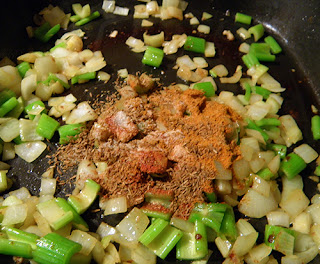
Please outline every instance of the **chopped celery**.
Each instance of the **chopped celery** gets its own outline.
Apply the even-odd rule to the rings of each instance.
[[[206,97],[213,97],[215,94],[215,90],[211,82],[202,82],[194,84],[193,89],[199,90],[203,91]]]
[[[154,47],[148,46],[144,54],[142,61],[142,63],[147,65],[157,67],[157,68],[161,65],[164,55],[164,54],[163,50],[159,49]]]
[[[280,171],[284,174],[290,179],[294,178],[297,175],[303,170],[306,168],[306,162],[298,155],[294,153],[290,153],[285,157],[281,163],[280,167]]]
[[[9,239],[15,241],[26,243],[29,244],[34,250],[36,247],[37,239],[39,239],[39,236],[35,235],[36,234],[29,233],[13,227],[5,227],[4,230],[6,233]]]
[[[159,204],[160,205],[158,205],[154,207],[152,205],[150,206],[145,206],[141,207],[141,210],[149,217],[160,218],[164,220],[169,221],[171,217],[172,213],[166,208]]]
[[[70,124],[68,125],[60,126],[58,130],[60,138],[59,143],[61,144],[65,144],[70,142],[70,140],[75,139],[76,139],[76,136],[81,133],[85,126],[84,124]]]
[[[11,98],[4,102],[0,107],[0,117],[3,117],[8,113],[15,108],[18,103],[17,99],[15,98],[17,97],[11,97]]]
[[[266,168],[262,169],[258,172],[257,173],[258,177],[259,176],[265,180],[269,180],[274,177],[274,175],[270,170],[269,168]]]
[[[254,40],[255,42],[259,40],[264,34],[264,28],[262,24],[257,24],[257,25],[250,27],[248,30],[249,33],[254,35]]]
[[[68,201],[68,202],[75,210],[78,214],[81,214],[86,211],[96,198],[98,193],[100,189],[100,185],[98,184],[94,181],[90,179],[87,179],[85,183],[83,190],[82,189],[78,195],[73,195],[69,196]]]
[[[37,125],[36,132],[41,136],[50,140],[53,136],[55,132],[58,128],[60,125],[60,123],[51,117],[43,113],[41,115]]]
[[[35,116],[34,114],[30,114],[31,111],[31,113],[33,112],[37,110],[37,109],[41,110],[42,108],[42,111],[38,114],[42,113],[46,113],[46,109],[44,104],[41,100],[37,100],[37,101],[31,103],[26,106],[24,110],[25,110],[26,114],[30,117],[28,118],[32,120],[36,117]]]
[[[24,110],[24,101],[22,97],[20,96],[17,100],[17,104],[11,111],[6,114],[6,118],[7,117],[19,118],[20,116]]]
[[[277,54],[281,52],[282,50],[281,46],[277,43],[277,41],[271,36],[269,36],[264,39],[264,41],[268,44],[269,44],[271,50],[273,54]]]
[[[143,245],[148,246],[148,244],[152,242],[153,240],[157,238],[157,237],[166,227],[169,223],[163,219],[157,218],[144,232],[140,237],[139,240]]]
[[[225,212],[224,217],[222,221],[220,230],[219,235],[220,237],[221,235],[225,237],[230,241],[235,241],[238,235],[238,234],[235,223],[235,218],[233,210],[231,206],[227,205],[227,208]]]
[[[268,144],[267,147],[267,149],[273,150],[276,154],[280,156],[280,158],[285,158],[286,156],[287,151],[287,147],[285,145],[273,144]]]
[[[184,45],[184,48],[185,50],[199,53],[204,53],[205,49],[205,45],[206,43],[205,39],[191,36],[188,36],[186,41]]]
[[[8,239],[2,238],[0,238],[0,254],[15,256],[21,257],[29,259],[32,258],[32,249],[30,245],[29,244],[17,241],[13,241]]]
[[[29,63],[30,62],[23,61],[25,62],[23,62],[16,66],[21,77],[24,78],[26,73],[30,68],[31,70],[31,67]]]
[[[235,16],[235,22],[244,23],[242,24],[250,25],[252,20],[252,17],[248,15],[241,13],[237,12]]]

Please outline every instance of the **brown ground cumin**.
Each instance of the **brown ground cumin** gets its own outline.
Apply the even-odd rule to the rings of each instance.
[[[155,91],[147,95],[136,96],[131,93],[129,97],[105,103],[98,119],[93,126],[81,134],[76,142],[60,148],[56,156],[56,161],[65,166],[71,166],[85,158],[96,162],[105,161],[108,165],[106,170],[93,177],[102,186],[102,193],[106,198],[126,196],[130,207],[140,204],[144,201],[144,195],[149,189],[170,190],[175,194],[169,209],[177,216],[185,218],[189,215],[195,202],[205,201],[203,191],[213,190],[213,182],[216,173],[214,161],[219,161],[225,168],[229,169],[234,161],[240,157],[240,151],[234,136],[236,123],[242,118],[227,106],[214,101],[207,100],[201,91],[190,89],[182,92],[179,88],[170,87]]]

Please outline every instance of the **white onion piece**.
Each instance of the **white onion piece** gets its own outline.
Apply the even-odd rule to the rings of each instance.
[[[179,8],[172,6],[168,6],[167,8],[168,16],[171,18],[175,18],[182,21],[183,19],[183,11]]]
[[[248,234],[255,233],[256,231],[252,225],[246,220],[248,219],[239,219],[236,224],[237,229],[241,236],[250,235]]]
[[[264,102],[262,101],[258,101],[253,104],[248,106],[247,115],[247,116],[253,120],[257,121],[263,119],[268,113],[270,109],[270,106]]]
[[[279,119],[281,122],[280,131],[281,129],[281,134],[284,139],[286,142],[287,147],[291,146],[291,145],[296,143],[303,138],[302,133],[298,126],[296,122],[291,115],[284,115],[279,118]]]
[[[231,242],[225,239],[220,238],[222,237],[218,237],[215,239],[215,243],[221,254],[224,258],[227,258],[231,249],[232,245]]]
[[[258,142],[265,145],[266,143],[262,135],[259,131],[252,129],[245,129],[245,132],[247,136],[255,138],[259,141]]]
[[[87,61],[85,65],[86,70],[82,70],[81,68],[82,73],[90,72],[95,71],[97,71],[101,69],[106,66],[106,62],[105,62],[103,57],[94,57]]]
[[[254,137],[244,137],[246,138],[242,138],[240,142],[240,149],[244,160],[249,161],[253,158],[254,153],[260,150],[259,144],[258,140]],[[257,149],[258,146],[258,150]]]
[[[290,218],[288,214],[286,212],[282,211],[273,211],[271,212],[270,212],[266,215],[268,222],[269,225],[273,225],[286,227],[288,228],[290,224]]]
[[[240,202],[238,206],[240,212],[250,217],[259,218],[260,218],[264,216],[268,213],[274,210],[278,207],[278,205],[272,193],[267,197],[264,196],[252,189],[249,189],[248,191],[243,197]]]
[[[309,206],[306,211],[311,215],[313,223],[318,224],[320,225],[320,204],[313,204]]]
[[[125,44],[126,42],[126,46],[127,45],[132,48],[140,48],[144,47],[144,42],[142,40],[135,38],[131,36],[126,40]]]
[[[190,20],[190,25],[199,25],[200,23],[197,17],[192,17]]]
[[[53,196],[56,190],[56,179],[42,178],[41,180],[40,195],[51,195]]]
[[[308,206],[310,202],[306,195],[304,194],[303,190],[299,189],[295,189],[297,190],[292,191],[285,200],[283,199],[281,200],[280,207],[287,212],[290,216],[294,217],[296,216],[305,210]]]
[[[297,231],[301,233],[308,234],[310,233],[311,223],[312,225],[312,219],[310,214],[306,212],[302,212],[302,213],[296,216],[292,223],[293,224],[292,229]]]
[[[104,211],[104,215],[109,215],[114,214],[123,213],[127,211],[127,201],[126,197],[120,197],[116,198],[109,199],[104,203],[104,207],[102,208]]]
[[[35,60],[34,67],[38,74],[38,78],[41,80],[42,80],[46,79],[49,73],[57,73],[58,71],[58,67],[55,62],[52,56],[48,55],[49,56],[40,57]]]
[[[206,68],[208,67],[208,63],[206,61],[203,57],[194,57],[193,60],[194,63],[196,64],[197,68]]]
[[[115,246],[113,245],[115,244],[109,243],[109,245],[107,247],[105,251],[106,251],[106,256],[111,256],[115,263],[119,263],[121,262],[118,251],[117,250]],[[107,263],[105,262],[104,262],[102,263]]]
[[[18,189],[10,192],[9,193],[10,196],[14,195],[14,196],[23,201],[24,201],[31,197],[31,195],[29,191],[26,187],[22,187]]]
[[[220,78],[220,82],[223,83],[235,83],[239,82],[240,78],[241,80],[242,74],[242,69],[241,65],[240,67],[238,66],[236,70],[236,71],[232,77],[224,77]]]
[[[135,207],[135,208],[131,210],[129,214],[116,226],[116,228],[129,242],[134,241],[138,241],[138,239],[142,234],[147,227],[149,223],[149,220],[147,216],[139,209]]]
[[[98,228],[96,232],[96,233],[100,235],[101,238],[103,238],[107,236],[112,236],[116,234],[117,232],[117,230],[113,227],[103,222],[102,221]]]
[[[220,65],[217,65],[210,70],[212,71],[219,77],[223,77],[228,75],[228,71],[226,67],[222,64],[218,64]]]
[[[258,155],[254,154],[252,159],[249,162],[250,167],[253,172],[256,173],[261,170],[265,166],[265,162],[264,160],[259,158]]]
[[[230,194],[232,191],[232,187],[230,181],[226,180],[215,180],[215,188],[218,193],[223,195]]]
[[[171,225],[179,229],[188,233],[192,233],[194,230],[194,223],[192,223],[186,220],[182,219],[178,217],[171,217],[170,221],[170,225]]]
[[[128,71],[125,67],[124,69],[120,69],[117,71],[117,75],[122,78],[127,78],[128,76]]]
[[[240,28],[236,31],[237,33],[241,38],[245,40],[251,37],[251,35],[248,31],[248,30],[242,27]],[[247,43],[243,43],[241,44],[245,44],[249,45]],[[250,52],[248,51],[249,52],[244,52],[246,53]]]
[[[270,195],[270,186],[269,182],[256,175],[257,176],[254,176],[252,188],[253,189],[259,193],[267,197]]]
[[[303,159],[306,163],[310,163],[315,160],[318,156],[318,154],[312,147],[307,144],[303,144],[295,148],[294,149],[293,151]]]
[[[128,16],[129,12],[129,8],[123,7],[115,6],[115,10],[114,8],[113,14],[124,16]]]
[[[21,81],[21,91],[22,97],[26,100],[28,100],[29,99],[31,94],[36,90],[37,84],[37,75],[35,74],[33,74],[26,77]]]
[[[236,160],[233,164],[233,170],[235,178],[239,180],[242,180],[248,177],[249,176],[251,171],[248,162],[244,159],[239,159],[241,160]]]
[[[133,250],[132,251],[131,257],[132,259],[135,263],[144,264],[156,264],[156,258],[157,260],[156,254],[147,247],[139,243],[137,247]]]
[[[16,205],[23,204],[23,201],[14,195],[9,195],[11,196],[6,197],[4,201],[2,202],[2,206],[11,206]]]
[[[302,177],[299,175],[298,175],[292,179],[289,180],[287,177],[282,177],[282,199],[283,201],[287,199],[292,192],[297,189],[303,190],[303,184]]]
[[[141,26],[144,27],[149,27],[153,26],[153,22],[149,21],[150,20],[143,19],[141,23]]]
[[[231,170],[225,169],[222,164],[218,161],[215,160],[214,162],[215,166],[216,171],[217,169],[217,175],[216,173],[215,179],[220,180],[232,180],[232,174]]]
[[[10,142],[20,134],[19,122],[17,119],[11,118],[10,119],[6,119],[6,122],[0,125],[0,138],[5,142]]]
[[[209,34],[210,32],[210,27],[206,25],[200,24],[197,29],[198,31],[199,32],[205,34]]]
[[[82,102],[78,104],[78,106],[74,109],[73,109],[69,117],[67,118],[66,123],[69,124],[73,124],[82,123],[87,121],[94,120],[98,117],[94,110],[91,107],[88,103],[89,102]]]
[[[216,53],[215,46],[213,42],[206,41],[204,56],[205,54],[205,57],[214,57]]]
[[[311,199],[311,203],[314,204],[319,204],[320,202],[320,194],[315,194]]]
[[[80,244],[82,247],[80,251],[78,252],[84,255],[89,255],[93,249],[96,243],[97,239],[85,232],[80,230],[74,230],[68,238],[69,239]]]
[[[255,244],[259,234],[258,232],[253,232],[249,234],[248,235],[238,236],[232,248],[231,253],[232,254],[234,254],[240,257],[243,256],[249,252]]]
[[[233,93],[225,91],[221,91],[218,97],[218,100],[221,100],[222,102],[230,107],[239,114],[242,115],[244,115],[246,112],[246,110],[237,97],[233,96]]]
[[[4,142],[3,147],[2,156],[2,160],[5,161],[10,160],[15,158],[15,144],[10,142]]]
[[[27,205],[25,204],[20,204],[16,205],[8,206],[6,209],[2,223],[3,226],[9,225],[13,225],[23,223],[27,216]]]
[[[111,75],[103,71],[99,71],[97,75],[98,80],[104,81],[106,83],[110,80],[111,76]]]
[[[178,67],[184,66],[188,67],[191,70],[193,70],[197,68],[197,66],[195,62],[187,55],[183,55],[185,56],[178,57],[176,61],[176,65],[180,66]]]
[[[36,119],[33,120],[21,119],[19,121],[20,134],[21,140],[26,142],[31,141],[39,141],[44,139],[43,137],[39,135],[36,131],[37,124]]]
[[[151,15],[159,13],[159,6],[157,2],[158,1],[151,1],[146,4],[146,9],[147,13]]]
[[[264,243],[261,244],[256,246],[251,250],[249,252],[247,256],[250,258],[251,262],[248,261],[246,257],[245,260],[248,263],[265,263],[268,261],[268,257],[271,253],[272,252],[272,248],[268,246]]]
[[[18,145],[15,145],[14,148],[17,155],[23,159],[28,162],[31,162],[38,158],[43,152],[47,147],[47,146],[44,142],[38,141],[33,141],[35,142],[30,142],[22,143]]]
[[[247,53],[245,54],[249,53],[250,47],[250,45],[244,42],[245,43],[243,43],[240,45],[238,50],[243,53]]]
[[[115,1],[112,1],[104,0],[102,5],[102,9],[107,13],[113,13],[115,9]]]
[[[276,174],[278,171],[280,167],[280,164],[281,160],[279,155],[277,155],[267,164],[269,165],[267,165],[270,170],[273,174]]]
[[[164,32],[162,31],[161,33],[154,35],[148,35],[146,31],[143,35],[144,43],[149,46],[156,47],[161,47],[164,42]]]

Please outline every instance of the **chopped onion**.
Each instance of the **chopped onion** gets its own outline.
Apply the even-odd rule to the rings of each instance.
[[[249,223],[247,219],[239,219],[236,224],[237,229],[241,236],[245,236],[251,234],[251,233],[255,233],[256,231],[253,226]]]
[[[270,109],[270,106],[264,102],[262,101],[258,101],[253,104],[248,106],[247,115],[247,116],[253,120],[257,121],[263,119],[268,113]]]
[[[161,33],[154,35],[148,35],[146,31],[143,35],[144,43],[147,45],[154,47],[161,47],[164,42],[164,32],[162,31]]]
[[[272,248],[263,243],[261,244],[256,246],[251,250],[249,251],[248,255],[253,263],[265,263],[268,261],[263,261],[269,258],[268,257],[271,253],[272,252]],[[247,263],[252,263],[250,262],[248,262],[246,258],[245,259],[245,260]]]
[[[280,207],[287,212],[290,216],[294,217],[296,216],[305,210],[308,206],[310,202],[306,195],[304,194],[303,190],[299,189],[296,189],[291,192],[285,200],[283,199],[281,200]]]
[[[255,175],[253,179],[253,183],[252,188],[253,189],[263,195],[267,197],[269,196],[270,192],[270,187],[269,182],[268,182],[260,177],[256,175]]]
[[[24,78],[21,82],[21,91],[22,97],[26,100],[28,100],[33,92],[36,90],[37,84],[37,76],[35,73]]]
[[[222,237],[218,237],[215,239],[215,243],[221,254],[224,258],[228,257],[230,251],[232,246],[231,242],[225,239],[220,238]]]
[[[251,171],[248,162],[244,159],[239,159],[241,160],[237,160],[233,163],[233,167],[234,176],[236,179],[241,180],[245,179],[249,176]]]
[[[36,131],[37,123],[36,119],[32,120],[24,119],[21,118],[19,121],[20,134],[21,140],[26,142],[31,141],[39,141],[44,139],[43,137],[39,135]],[[39,112],[38,114],[40,114]]]
[[[281,226],[286,227],[288,228],[290,224],[290,217],[286,212],[277,210],[278,211],[273,211],[268,213],[267,216],[268,224],[271,225]]]
[[[248,31],[248,30],[242,27],[240,28],[236,31],[237,33],[241,38],[245,40],[251,37],[251,35]],[[249,45],[246,43],[245,43],[245,44]],[[249,52],[244,52],[247,53]]]
[[[128,76],[128,71],[125,67],[124,69],[119,69],[117,72],[118,76],[122,78],[127,78]]]
[[[301,233],[308,234],[310,233],[311,223],[312,225],[312,219],[310,214],[306,212],[302,212],[302,213],[296,216],[292,224],[293,224],[292,229],[297,231]]]
[[[4,217],[2,221],[2,225],[4,226],[9,225],[13,225],[23,223],[27,216],[27,205],[25,204],[19,204],[15,205],[12,205],[7,207],[4,213]]]
[[[127,211],[127,200],[125,196],[121,197],[109,199],[105,202],[103,208],[102,208],[104,211],[104,215],[109,215],[114,214],[123,213]]]
[[[215,188],[218,193],[223,195],[228,194],[230,194],[232,190],[232,188],[231,184],[229,180],[215,180]]]
[[[19,122],[17,119],[13,118],[7,118],[5,122],[0,125],[0,138],[5,142],[10,142],[15,138],[19,136],[20,132]]]
[[[263,159],[259,158],[259,156],[255,154],[254,154],[252,159],[249,162],[250,167],[253,172],[256,173],[262,169],[265,165],[265,161]]]
[[[115,1],[112,1],[104,0],[102,5],[102,9],[107,13],[113,13],[115,9]]]
[[[236,70],[236,71],[232,77],[226,77],[220,78],[220,82],[223,83],[237,83],[240,79],[242,76],[242,69],[240,65],[240,67],[238,66]]]
[[[270,170],[273,174],[276,174],[278,171],[280,167],[280,164],[281,160],[279,155],[277,155],[267,164],[269,165],[267,165]]]
[[[80,244],[82,247],[79,253],[83,254],[84,255],[89,255],[93,249],[97,241],[98,240],[86,232],[79,230],[74,230],[69,237],[69,239]]]
[[[15,158],[15,144],[10,142],[4,142],[3,146],[2,155],[2,160],[5,161],[10,160]]]
[[[239,204],[238,208],[240,212],[250,217],[259,218],[263,217],[264,216],[278,207],[278,205],[272,193],[267,197],[264,196],[252,189],[249,189],[247,193],[243,196]]]
[[[131,36],[126,40],[126,45],[127,45],[132,48],[136,50],[137,53],[137,50],[142,50],[139,52],[143,52],[145,48],[144,48],[145,46],[143,41],[139,39],[135,38]]]
[[[23,201],[26,201],[29,197],[30,199],[31,195],[29,191],[26,187],[22,187],[18,189],[10,192],[9,193],[10,196],[14,196]]]
[[[295,148],[294,149],[293,151],[303,159],[306,163],[310,163],[315,160],[318,156],[318,154],[312,147],[307,144],[301,144],[301,145]]]
[[[181,9],[173,6],[168,6],[167,8],[168,16],[171,18],[175,18],[182,21],[183,19],[183,13]]]
[[[185,66],[187,67],[191,70],[193,70],[197,68],[197,67],[196,63],[192,60],[191,59],[188,55],[183,55],[185,56],[178,57],[176,61],[176,64],[180,67]]]
[[[21,91],[21,78],[19,73],[16,67],[10,66],[12,65],[6,65],[8,66],[1,67],[0,70],[0,87],[1,89],[6,88],[13,90],[16,94],[18,96],[20,95]]]
[[[149,219],[148,218],[141,210],[136,207],[129,212],[129,213],[116,227],[117,230],[125,237],[127,241],[131,242],[132,241],[138,241],[138,239],[142,234],[147,227],[149,223]]]
[[[134,263],[145,264],[156,264],[156,262],[157,258],[154,252],[152,251],[147,247],[139,243],[137,247],[133,250],[132,249],[131,257],[134,262]]]
[[[98,228],[96,232],[96,233],[100,235],[101,238],[103,238],[107,236],[112,236],[116,234],[117,230],[113,227],[103,222],[102,221]]]
[[[114,8],[113,14],[124,16],[128,16],[129,12],[129,8],[123,7],[115,6],[115,10]]]
[[[196,64],[197,68],[206,68],[208,67],[208,63],[206,61],[203,57],[194,57],[193,60],[194,63]]]
[[[253,232],[251,233],[246,235],[240,236],[238,236],[233,246],[230,254],[234,254],[240,257],[243,256],[249,252],[255,244],[259,234],[258,232]]]
[[[47,146],[44,142],[38,141],[33,141],[35,142],[30,142],[22,143],[18,145],[15,145],[14,148],[17,155],[23,159],[28,162],[31,162],[38,158],[43,152],[47,147]]]
[[[146,5],[146,9],[147,13],[151,15],[159,13],[159,7],[157,1],[150,1],[152,2],[148,2]]]
[[[53,196],[56,190],[56,179],[42,178],[41,180],[40,195],[51,195]]]
[[[244,42],[245,43],[242,43],[239,47],[239,51],[243,53],[247,53],[245,54],[249,53],[250,49],[250,45]]]
[[[190,25],[199,25],[200,23],[197,17],[192,17],[190,20]]]
[[[217,173],[215,179],[220,180],[232,180],[232,174],[231,170],[225,169],[222,164],[218,161],[214,160],[215,168],[217,171]]]
[[[192,233],[194,230],[194,224],[186,220],[182,219],[178,217],[171,217],[170,222],[171,225],[183,231],[188,233]]]
[[[215,46],[213,42],[206,41],[204,56],[205,54],[205,57],[214,57],[216,53]]]
[[[150,20],[143,19],[141,23],[141,26],[144,27],[149,27],[153,26],[153,22],[149,21]]]
[[[66,123],[69,124],[73,124],[82,123],[87,121],[94,120],[98,117],[94,110],[91,107],[88,103],[89,102],[80,102],[75,109],[73,109],[70,115],[66,120]]]
[[[103,71],[99,71],[97,77],[98,79],[105,82],[106,83],[110,80],[111,76],[111,75]]]
[[[210,70],[212,71],[219,77],[223,77],[228,75],[228,71],[226,67],[222,64],[218,64],[220,65],[217,65]]]
[[[210,27],[206,25],[200,24],[197,29],[198,31],[199,32],[205,34],[209,34],[210,32]]]
[[[280,131],[281,129],[281,134],[284,139],[286,142],[287,147],[291,146],[291,145],[296,143],[300,140],[302,140],[302,133],[298,126],[296,122],[291,115],[284,115],[279,118],[279,119],[281,122]]]
[[[229,30],[224,30],[222,34],[226,36],[229,41],[233,41],[234,40],[234,36],[232,32]]]

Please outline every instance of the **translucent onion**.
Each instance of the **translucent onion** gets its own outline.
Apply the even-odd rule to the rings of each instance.
[[[168,16],[171,18],[175,18],[182,21],[183,19],[183,11],[179,8],[171,6],[168,6],[167,8]]]
[[[240,202],[238,206],[239,211],[244,214],[250,217],[259,218],[263,217],[264,216],[270,212],[276,209],[278,206],[277,202],[274,197],[271,193],[268,198],[264,196],[252,189],[249,189],[248,191],[243,197]]]
[[[266,72],[258,79],[258,83],[261,84],[262,87],[272,92],[276,93],[285,91],[285,88],[281,88],[281,84],[273,78],[270,74]]]
[[[265,261],[271,253],[272,252],[272,248],[263,243],[261,244],[256,246],[251,250],[250,250],[248,254],[253,264],[254,263],[265,263],[268,261]],[[245,260],[248,263],[252,263],[248,261],[247,261],[246,257]]]
[[[205,57],[214,57],[216,53],[215,46],[213,42],[206,41],[204,56],[205,54]]]
[[[190,20],[190,25],[199,25],[200,23],[197,17],[192,17]]]
[[[250,167],[253,172],[256,173],[262,169],[263,169],[265,165],[265,161],[263,159],[259,158],[259,156],[255,154],[254,154],[252,159],[249,162]]]
[[[295,245],[295,255],[297,255],[302,261],[302,263],[308,263],[312,261],[318,254],[318,247],[314,242],[310,236],[305,234],[301,234],[296,238]]]
[[[5,161],[10,160],[15,158],[15,144],[10,142],[4,142],[3,147],[2,156],[2,160]]]
[[[103,71],[99,71],[97,76],[98,80],[104,81],[106,83],[110,80],[111,76],[111,75]]]
[[[252,158],[254,153],[260,151],[260,148],[258,140],[254,137],[245,137],[240,139],[240,149],[243,157],[246,161],[250,161]]]
[[[197,68],[206,68],[208,67],[208,63],[206,61],[203,57],[194,57],[193,60],[194,62],[197,66]]]
[[[299,189],[297,189],[293,191],[288,195],[287,199],[282,199],[280,204],[279,204],[281,208],[287,212],[290,216],[294,217],[296,216],[305,210],[308,206],[310,202],[306,195],[304,194],[303,190]]]
[[[238,66],[236,70],[236,71],[232,77],[224,77],[220,78],[220,82],[223,83],[235,83],[239,82],[240,78],[241,80],[242,74],[242,69],[241,65],[240,67]]]
[[[157,261],[156,260],[157,258],[155,254],[147,247],[139,243],[136,249],[134,250],[132,250],[132,254],[131,255],[132,259],[135,263],[144,264],[156,264]]]
[[[281,259],[281,264],[304,264],[304,263],[298,256],[294,255],[289,255],[287,256],[283,256]]]
[[[313,223],[318,224],[320,225],[320,204],[314,204],[310,205],[307,209],[307,211],[311,216]]]
[[[36,90],[37,84],[37,76],[35,73],[24,78],[21,83],[21,91],[22,97],[26,100],[30,99],[31,94]]]
[[[192,233],[194,230],[194,224],[186,220],[182,219],[178,217],[171,217],[170,222],[171,225],[183,231],[188,233]]]
[[[297,189],[303,190],[303,184],[302,177],[299,175],[298,175],[292,179],[289,180],[287,177],[282,177],[282,199],[283,201],[287,199],[291,193]]]
[[[143,35],[144,43],[147,45],[155,47],[161,47],[164,42],[164,32],[162,31],[161,33],[154,35],[148,35],[146,31]]]
[[[24,201],[31,197],[31,195],[29,191],[26,187],[22,187],[18,189],[10,192],[9,193],[10,196],[14,195],[14,196],[23,201]]]
[[[251,34],[244,28],[242,27],[240,28],[236,31],[237,33],[241,38],[245,40],[251,37]],[[248,45],[247,43],[242,43],[240,46],[243,44],[247,44]],[[249,52],[244,52],[247,53]],[[241,52],[243,52],[242,50]]]
[[[255,244],[259,234],[258,232],[253,232],[249,234],[248,235],[238,236],[232,248],[231,253],[232,254],[234,254],[240,257],[243,256],[249,252]]]
[[[270,186],[269,182],[268,182],[260,177],[256,175],[255,175],[253,179],[253,183],[252,188],[253,189],[263,195],[267,197],[270,195]]]
[[[135,38],[131,36],[126,40],[125,44],[126,43],[129,47],[136,49],[142,49],[144,46],[144,42],[142,40]]]
[[[215,239],[215,243],[221,254],[224,258],[228,257],[230,251],[232,246],[231,242],[225,239],[220,238],[222,237],[218,237]]]
[[[126,197],[120,197],[116,198],[109,199],[104,203],[104,207],[102,208],[100,208],[104,210],[104,215],[110,215],[114,214],[123,213],[127,211],[127,201]]]
[[[282,211],[271,211],[273,212],[269,212],[266,216],[267,216],[268,224],[271,225],[281,226],[286,227],[288,228],[290,224],[290,217],[286,212]]]
[[[228,75],[228,71],[226,67],[222,64],[218,64],[220,65],[217,65],[210,70],[212,71],[219,77],[223,77]]]
[[[39,141],[44,139],[43,137],[39,135],[36,131],[37,124],[36,119],[32,120],[25,119],[21,119],[19,120],[20,136],[21,140],[26,142],[31,141]]]
[[[70,115],[66,120],[66,123],[69,124],[73,124],[82,123],[87,121],[94,120],[98,117],[94,110],[91,107],[88,103],[89,102],[80,102],[75,109],[73,109]]]
[[[259,101],[249,106],[248,107],[247,113],[246,113],[248,117],[252,119],[253,120],[257,121],[263,119],[268,113],[270,109],[270,106],[264,102],[263,101]]]
[[[248,162],[244,159],[239,159],[241,160],[236,160],[233,164],[233,168],[234,176],[236,179],[241,180],[246,179],[250,174],[251,170],[250,170]]]
[[[205,34],[209,34],[210,32],[210,26],[205,25],[201,24],[200,24],[197,29],[198,31],[199,32]]]
[[[256,231],[253,226],[249,223],[247,219],[239,219],[236,224],[237,229],[241,236],[250,235],[248,234],[255,233]]]
[[[96,233],[100,235],[101,238],[103,238],[107,236],[112,236],[116,234],[117,230],[113,227],[103,222],[102,221],[98,228],[96,232]]]
[[[187,67],[191,70],[193,70],[197,68],[197,66],[195,62],[187,55],[183,55],[185,56],[178,57],[176,61],[176,65],[180,67],[182,66],[186,66]]]
[[[218,193],[221,194],[225,195],[226,194],[230,194],[232,190],[232,188],[231,184],[229,180],[215,180],[215,188]]]
[[[79,243],[82,247],[79,253],[83,254],[84,255],[89,255],[93,249],[97,241],[98,240],[86,232],[79,230],[74,230],[68,238],[73,241]]]
[[[153,26],[153,22],[149,21],[150,20],[143,19],[141,23],[141,26],[144,27],[149,27]]]
[[[284,139],[286,142],[287,147],[291,146],[291,145],[296,143],[303,138],[302,133],[298,126],[296,122],[291,115],[284,115],[279,118],[280,122],[281,120],[281,125],[280,127],[282,134],[281,134]]]
[[[6,122],[0,125],[0,138],[5,142],[10,142],[15,138],[19,136],[20,132],[19,122],[18,119],[10,118],[11,119],[6,119]]]
[[[310,214],[306,212],[303,212],[294,218],[292,225],[293,223],[293,225],[292,229],[297,231],[301,233],[308,234],[309,234],[312,222],[312,219]]]
[[[17,155],[23,159],[28,162],[31,162],[38,158],[44,151],[47,147],[47,145],[43,142],[39,141],[35,141],[33,142],[29,142],[18,144],[20,145],[15,145],[14,148]]]
[[[41,180],[40,195],[51,195],[53,196],[56,190],[56,179],[42,178]]]
[[[270,170],[273,174],[276,174],[278,171],[280,167],[280,164],[281,160],[279,155],[277,155],[267,164],[269,165],[267,165]]]
[[[34,68],[37,72],[39,80],[45,80],[47,77],[49,73],[57,73],[58,71],[58,67],[55,62],[52,56],[48,55],[49,56],[40,57],[35,60],[34,64]]]
[[[16,205],[8,206],[5,211],[4,213],[4,217],[2,221],[2,225],[4,226],[9,225],[13,225],[23,223],[27,216],[27,205],[25,204],[18,204]]]
[[[129,8],[116,6],[113,12],[113,14],[124,16],[128,16],[129,12]]]
[[[216,171],[217,169],[217,175],[216,173],[215,179],[220,180],[232,180],[232,174],[231,170],[227,169],[224,168],[222,164],[218,161],[215,160],[214,162],[215,166]]]
[[[252,137],[258,140],[258,142],[264,145],[266,144],[266,143],[262,135],[259,131],[252,129],[245,129],[245,134],[250,137]]]
[[[151,15],[154,14],[155,14],[159,13],[159,7],[157,1],[151,1],[147,3],[146,6],[146,12]]]
[[[113,13],[115,9],[115,1],[112,1],[104,0],[102,5],[102,9],[107,13]]]
[[[127,241],[131,242],[132,241],[138,241],[138,239],[142,234],[147,227],[149,223],[149,220],[147,216],[139,209],[135,207],[129,213],[116,227],[117,230],[125,237]]]
[[[318,154],[312,147],[307,144],[301,144],[301,145],[295,148],[294,149],[293,151],[303,159],[306,163],[310,163],[315,160],[318,156]]]

